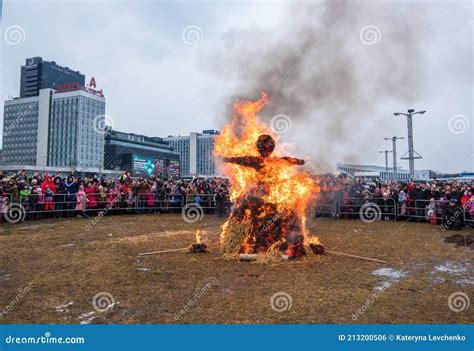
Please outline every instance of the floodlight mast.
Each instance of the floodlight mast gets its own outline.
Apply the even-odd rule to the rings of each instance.
[[[394,115],[397,116],[402,115],[407,117],[408,141],[408,152],[406,153],[403,155],[401,159],[409,159],[409,168],[410,176],[411,180],[414,180],[414,160],[423,158],[414,150],[413,135],[413,125],[412,118],[414,115],[427,113],[425,110],[416,111],[416,113],[414,109],[410,109],[405,113],[399,112],[395,112]]]
[[[397,182],[398,182],[397,168],[398,167],[397,162],[397,155],[396,144],[397,140],[403,139],[405,138],[401,137],[394,136],[390,138],[384,138],[384,140],[392,140],[392,146],[393,152],[392,150],[393,156],[393,169],[394,181]]]
[[[382,150],[378,152],[380,153],[384,153],[385,155],[385,170],[387,174],[389,171],[388,157],[388,153],[390,153],[394,151],[386,150]]]

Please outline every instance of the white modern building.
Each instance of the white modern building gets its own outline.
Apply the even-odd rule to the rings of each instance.
[[[3,170],[20,170],[18,169],[54,171],[102,172],[104,155],[104,134],[101,127],[105,118],[105,99],[102,93],[85,87],[76,87],[72,89],[59,90],[47,89],[41,89],[38,96],[21,98],[5,101],[3,137]]]
[[[105,97],[82,90],[73,91],[53,94],[53,103],[51,111],[49,140],[48,147],[48,166],[59,167],[69,167],[77,169],[93,169],[102,170],[104,161],[104,141]]]
[[[182,176],[216,176],[216,168],[213,154],[214,142],[216,137],[220,132],[216,130],[203,130],[202,133],[193,132],[188,136],[169,136],[163,139],[169,142],[176,152],[180,154],[180,168]]]
[[[458,174],[444,175],[442,175],[436,179],[440,180],[439,181],[447,182],[451,182],[456,181],[460,183],[465,183],[469,184],[470,183],[474,183],[474,172],[462,172]]]
[[[373,179],[377,178],[381,180],[395,180],[393,168],[389,168],[388,171],[385,167],[373,165],[358,165],[337,163],[337,170],[342,173],[352,178],[360,177],[373,178]],[[410,174],[409,170],[398,168],[397,171],[397,182],[406,182],[410,180]],[[415,170],[415,180],[426,180],[426,181],[430,179],[430,170]]]

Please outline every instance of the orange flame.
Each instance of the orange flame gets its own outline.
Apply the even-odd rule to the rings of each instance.
[[[268,190],[262,197],[263,201],[275,204],[279,212],[284,213],[288,208],[296,212],[301,220],[301,225],[305,239],[305,243],[309,244],[306,227],[306,211],[310,201],[319,190],[319,186],[315,182],[310,174],[303,172],[301,167],[297,167],[278,157],[290,155],[279,142],[279,137],[268,125],[259,119],[259,113],[269,102],[269,96],[262,91],[260,100],[254,101],[237,101],[234,105],[234,113],[231,123],[225,126],[222,132],[216,139],[214,153],[216,157],[260,156],[255,144],[261,134],[269,134],[275,141],[276,146],[272,155],[264,159],[264,166],[260,172],[252,168],[230,163],[222,165],[224,174],[229,178],[231,185],[230,197],[233,202],[247,193],[251,187],[257,184],[268,184]],[[229,224],[225,222],[223,229]]]
[[[199,244],[201,243],[202,236],[206,233],[205,232],[204,230],[197,229],[199,230],[196,230],[195,235],[196,243]]]

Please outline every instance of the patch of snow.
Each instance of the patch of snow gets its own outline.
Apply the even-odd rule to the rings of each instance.
[[[454,281],[455,284],[462,285],[474,285],[474,279],[472,278],[472,274],[470,274],[470,266],[469,262],[445,262],[436,266],[435,266],[431,272],[432,279],[435,284],[442,283],[446,281],[446,275],[450,276]],[[440,274],[444,274],[444,277],[439,276]]]
[[[406,276],[406,272],[396,270],[392,268],[381,268],[371,273],[374,275],[384,277],[389,279],[390,280],[395,280],[397,281]]]
[[[90,317],[94,315],[95,313],[94,311],[90,311],[92,312],[83,313],[77,318],[82,319]]]
[[[140,271],[144,271],[145,272],[150,271],[150,268],[149,268],[140,267],[135,270]]]
[[[92,316],[92,317],[86,320],[81,321],[80,323],[81,325],[90,324],[93,320],[97,318],[97,316]]]
[[[406,273],[408,272],[399,271],[392,268],[380,268],[380,269],[373,271],[372,274],[381,277],[385,278],[385,281],[384,281],[379,285],[374,288],[374,290],[378,291],[382,291],[388,288],[395,283],[399,281],[408,274]]]
[[[472,278],[460,278],[455,280],[455,283],[461,285],[474,285],[474,279]]]
[[[469,264],[470,263],[456,263],[446,262],[442,264],[434,267],[435,271],[448,273],[454,275],[461,275],[466,272],[467,272]]]
[[[55,307],[56,312],[64,312],[68,311],[67,307],[69,307],[73,305],[73,301],[71,301],[67,303],[66,304]]]

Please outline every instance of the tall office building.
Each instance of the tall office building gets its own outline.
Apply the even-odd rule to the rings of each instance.
[[[18,165],[46,165],[46,159],[37,155],[40,148],[37,144],[46,145],[43,133],[49,117],[49,107],[52,90],[44,89],[40,96],[21,98],[5,101],[4,108],[3,133],[3,165],[9,166]]]
[[[54,88],[58,85],[62,84],[75,83],[79,86],[85,86],[85,76],[78,71],[74,71],[68,67],[58,66],[55,61],[46,61],[39,57],[26,58],[25,65],[21,67],[20,90],[20,98],[38,96],[41,89]]]
[[[40,89],[36,95],[33,90],[23,89],[28,96],[5,101],[4,114],[3,143],[3,168],[7,170],[20,170],[18,169],[57,171],[77,171],[87,173],[98,172],[103,169],[104,145],[104,132],[100,127],[102,122],[105,118],[105,99],[101,90],[96,89],[94,77],[87,87],[77,81],[62,83],[54,85],[54,89]]]
[[[203,130],[203,133],[192,133],[188,136],[169,136],[165,138],[180,156],[180,168],[182,175],[187,176],[195,175],[204,176],[213,176],[217,175],[214,159],[213,152],[215,138],[220,132],[216,130]]]
[[[87,91],[81,90],[58,92],[53,94],[52,105],[50,119],[50,128],[48,148],[48,166],[55,167],[69,167],[75,169],[94,169],[99,170],[103,168],[104,158],[104,131],[99,129],[102,122],[98,120],[105,118],[105,98]]]
[[[35,169],[45,169],[49,167],[57,169],[80,170],[94,172],[103,168],[104,140],[103,132],[96,126],[101,124],[99,120],[105,118],[105,98],[86,90],[62,91],[55,91],[51,89],[42,89],[37,97],[21,98],[5,101],[4,118],[3,145],[3,166],[16,166],[20,169],[26,166],[35,166]]]

